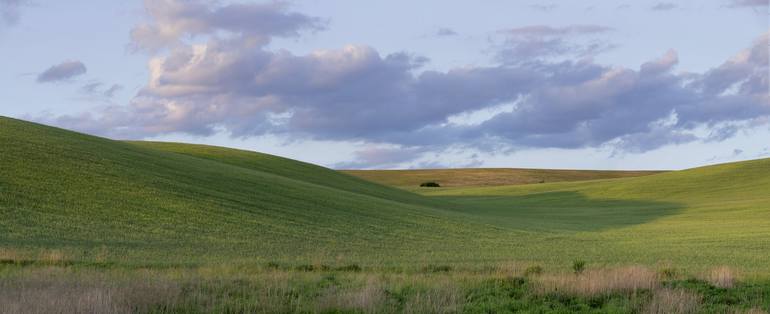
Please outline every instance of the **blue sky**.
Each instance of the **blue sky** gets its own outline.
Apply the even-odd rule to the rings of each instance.
[[[0,114],[54,125],[117,139],[144,139],[203,143],[257,150],[338,168],[526,167],[602,169],[678,169],[714,163],[770,156],[770,104],[768,98],[768,2],[755,0],[679,1],[552,1],[395,1],[379,2],[314,0],[283,2],[251,1],[50,1],[0,0]]]

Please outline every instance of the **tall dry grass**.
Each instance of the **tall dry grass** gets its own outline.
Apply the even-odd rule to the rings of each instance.
[[[737,274],[732,268],[725,266],[721,266],[710,270],[706,276],[706,280],[716,287],[723,288],[733,288],[737,280]]]
[[[389,308],[387,297],[383,283],[375,277],[369,277],[361,288],[353,289],[342,289],[338,287],[329,287],[316,302],[314,308],[321,311],[340,310],[358,311],[365,313],[377,313]]]
[[[21,260],[22,258],[20,253],[16,250],[5,248],[0,248],[0,261],[5,262],[16,262]]]
[[[681,289],[670,289],[666,288],[657,290],[654,293],[652,299],[643,312],[650,314],[684,314],[697,313],[701,305],[701,296]]]
[[[464,294],[454,281],[447,280],[436,282],[431,288],[418,292],[404,304],[404,313],[457,313],[462,309],[462,305]]]
[[[490,285],[502,279],[526,274],[531,265],[506,264],[487,273],[469,272],[427,273],[388,273],[284,270],[280,269],[209,267],[197,269],[88,269],[61,265],[9,266],[0,270],[0,314],[13,313],[134,313],[151,311],[180,313],[188,311],[250,313],[334,312],[379,313],[454,313],[485,308],[472,300],[475,294],[487,297],[513,297],[506,286]],[[515,296],[525,306],[536,306],[543,300],[550,300],[552,295],[621,299],[630,298],[628,309],[645,313],[693,313],[700,309],[709,310],[710,303],[702,303],[701,297],[690,290],[666,288],[669,284],[650,268],[638,266],[590,270],[579,273],[545,273],[519,278],[526,283],[524,295]],[[712,278],[734,283],[734,272],[720,268],[703,275],[717,274]],[[733,310],[765,304],[760,301],[753,300],[728,309]],[[489,300],[491,305],[501,300]],[[764,313],[758,309],[751,313]]]
[[[109,279],[91,275],[67,274],[55,269],[50,269],[41,271],[27,272],[22,276],[14,278],[7,278],[0,281],[0,313],[5,314],[27,313],[31,314],[58,313],[127,313],[146,312],[152,309],[161,309],[173,306],[180,296],[181,290],[176,283],[156,278],[133,279],[124,281]]]
[[[768,312],[759,308],[750,308],[752,309],[743,310],[739,310],[732,313],[733,314],[768,314]]]
[[[659,286],[659,279],[657,273],[645,267],[639,266],[626,267],[611,269],[607,269],[587,270],[580,274],[567,274],[545,275],[535,278],[537,292],[543,294],[555,293],[580,296],[592,296],[615,293],[635,292],[642,289],[651,290]]]

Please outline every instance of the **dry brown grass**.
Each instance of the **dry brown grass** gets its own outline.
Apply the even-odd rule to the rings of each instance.
[[[502,277],[507,277],[522,276],[524,273],[527,267],[519,263],[511,262],[507,262],[503,263],[499,263],[495,269],[495,274]]]
[[[17,262],[22,260],[23,258],[22,256],[17,250],[5,248],[0,248],[0,261],[7,262]]]
[[[543,294],[554,293],[582,296],[593,296],[621,292],[635,292],[642,289],[655,289],[659,284],[659,280],[656,273],[648,268],[639,266],[630,266],[621,268],[593,270],[588,270],[579,275],[573,274],[544,275],[536,278],[535,281],[538,292]]]
[[[408,300],[404,307],[404,313],[455,313],[460,311],[463,298],[462,292],[452,283],[448,282],[444,282],[426,291],[419,292],[414,296]]]
[[[725,266],[721,266],[710,270],[706,277],[706,280],[716,287],[723,288],[733,288],[737,280],[737,274],[734,270],[729,267]]]
[[[373,313],[384,307],[387,300],[387,298],[383,284],[375,278],[368,278],[365,285],[359,290],[342,293],[339,297],[341,302],[341,308],[346,309],[360,310],[366,313]]]
[[[354,289],[346,290],[342,290],[338,287],[329,287],[316,302],[314,308],[319,311],[342,310],[356,311],[366,313],[375,313],[380,312],[384,309],[389,308],[387,297],[383,283],[375,277],[368,277],[362,287]]]
[[[737,310],[731,313],[736,314],[768,314],[768,312],[759,308],[750,308],[752,309],[742,310]]]
[[[652,299],[645,309],[644,313],[653,314],[682,314],[695,313],[699,310],[701,303],[701,296],[681,289],[670,289],[669,288],[656,290]]]
[[[53,250],[47,250],[41,251],[37,259],[40,263],[41,262],[52,265],[61,264],[67,261],[67,257],[66,255],[62,250]]]
[[[67,273],[54,269],[46,269],[38,271],[27,273],[22,277],[6,279],[0,282],[0,313],[4,314],[21,313],[124,313],[145,312],[154,308],[171,306],[179,297],[181,290],[178,285],[170,281],[153,278],[133,279],[129,281],[109,280],[96,276],[85,276]]]

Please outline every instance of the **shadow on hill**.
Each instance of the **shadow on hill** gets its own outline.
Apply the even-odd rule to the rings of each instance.
[[[579,192],[571,191],[558,191],[516,196],[435,196],[457,206],[451,206],[450,210],[462,212],[478,218],[484,222],[499,226],[527,230],[550,231],[598,231],[629,226],[646,223],[660,218],[678,213],[685,207],[681,203],[635,200],[605,199],[590,198]]]

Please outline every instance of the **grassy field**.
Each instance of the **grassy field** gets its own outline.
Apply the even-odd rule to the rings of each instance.
[[[476,168],[472,169],[427,169],[405,170],[342,170],[341,172],[385,185],[397,187],[412,191],[419,191],[420,184],[427,182],[437,182],[443,187],[470,187],[516,185],[577,181],[633,177],[662,173],[661,171],[615,171],[593,170],[562,170],[540,169],[490,168]]]
[[[119,311],[169,311],[260,312],[269,303],[291,312],[312,312],[335,309],[370,312],[406,311],[428,307],[430,312],[580,311],[617,312],[652,312],[666,300],[705,312],[768,310],[770,271],[770,159],[758,160],[663,173],[582,172],[533,170],[530,174],[504,178],[479,170],[450,171],[430,178],[445,184],[443,188],[414,188],[414,184],[428,178],[422,172],[399,179],[399,172],[338,172],[318,166],[253,152],[189,144],[113,141],[0,116],[0,285],[7,287],[0,300],[19,300],[18,306],[36,294],[66,295],[70,284],[86,289],[78,297],[107,298],[97,293],[114,293],[105,304]],[[129,293],[135,285],[161,285],[159,289],[172,292],[160,301]],[[639,274],[639,286],[630,287],[617,283]],[[147,308],[134,309],[124,304],[149,304]],[[521,185],[544,177],[546,183]],[[462,171],[477,173],[455,180]],[[12,307],[3,307],[0,312],[14,312]],[[366,181],[359,176],[392,186]]]

